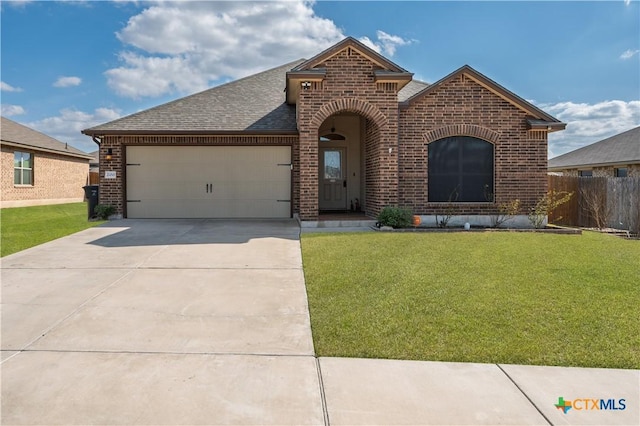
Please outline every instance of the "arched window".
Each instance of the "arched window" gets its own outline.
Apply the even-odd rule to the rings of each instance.
[[[493,201],[494,175],[494,145],[482,139],[465,136],[457,136],[441,139],[428,144],[428,202],[488,202]]]

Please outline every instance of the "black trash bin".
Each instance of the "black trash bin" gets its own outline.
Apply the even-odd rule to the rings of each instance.
[[[88,219],[91,219],[97,216],[95,212],[95,209],[98,204],[99,196],[99,185],[88,185],[83,187],[87,201],[88,211]]]

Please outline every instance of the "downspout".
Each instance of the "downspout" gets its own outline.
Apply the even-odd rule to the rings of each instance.
[[[92,139],[94,143],[96,143],[100,148],[101,143],[100,139],[97,136],[93,135],[92,134]]]

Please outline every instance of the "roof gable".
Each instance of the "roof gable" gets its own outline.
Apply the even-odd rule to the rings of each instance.
[[[422,97],[436,90],[451,81],[462,75],[469,78],[481,86],[485,88],[511,104],[517,108],[529,114],[532,118],[529,122],[530,128],[537,128],[551,131],[564,129],[566,123],[563,123],[534,105],[515,94],[484,75],[474,69],[467,64],[460,68],[407,99],[402,106],[406,107]]]
[[[403,88],[412,81],[413,74],[399,66],[352,37],[348,37],[310,59],[305,61],[287,72],[286,95],[286,101],[290,104],[296,104],[302,87],[308,87],[311,82],[319,82],[325,79],[327,71],[324,67],[330,59],[347,51],[347,57],[359,56],[373,64],[374,82],[379,83],[396,83],[399,90]]]
[[[88,160],[92,157],[90,155],[76,148],[38,131],[1,116],[0,139],[3,144],[14,146],[19,148],[43,151],[69,156],[81,158]]]
[[[291,70],[293,72],[306,71],[311,70],[342,51],[348,48],[352,48],[365,57],[377,65],[382,69],[387,71],[401,73],[407,73],[408,71],[394,63],[365,45],[359,41],[352,37],[348,37],[320,53],[308,60],[300,64]]]
[[[632,129],[553,158],[549,160],[549,169],[554,170],[560,170],[572,168],[577,168],[585,166],[592,166],[612,164],[640,164],[640,126]]]

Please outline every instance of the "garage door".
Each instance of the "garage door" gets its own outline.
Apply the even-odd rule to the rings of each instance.
[[[290,147],[255,147],[235,146],[197,147],[175,146],[165,147],[153,146],[127,147],[126,183],[127,213],[128,218],[290,218],[291,176],[291,156]]]

